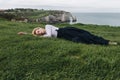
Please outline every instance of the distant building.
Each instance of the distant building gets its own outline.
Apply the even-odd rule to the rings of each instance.
[[[0,9],[0,12],[4,12],[5,10],[4,9]]]

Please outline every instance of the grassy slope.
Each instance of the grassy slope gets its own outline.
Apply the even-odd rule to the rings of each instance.
[[[25,31],[30,32],[34,27],[39,26],[44,26],[36,23],[32,24],[28,23],[23,23],[11,22],[3,20],[0,20],[0,80],[81,80],[111,80],[116,80],[120,79],[120,45],[116,46],[110,46],[92,45],[88,45],[79,43],[79,44],[64,40],[60,39],[50,38],[44,38],[34,37],[30,35],[20,36],[16,34],[17,32],[21,31]],[[83,25],[76,24],[75,27],[84,29],[89,31],[93,33],[94,34],[101,36],[107,39],[114,40],[120,42],[120,27],[118,28],[114,27],[106,27],[91,25]],[[68,24],[58,24],[55,26],[59,26],[62,27]]]

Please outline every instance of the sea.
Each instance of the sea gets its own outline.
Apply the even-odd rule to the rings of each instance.
[[[116,27],[120,27],[120,13],[73,13],[71,14],[77,18],[77,22],[76,23],[90,24],[104,25],[115,26]]]

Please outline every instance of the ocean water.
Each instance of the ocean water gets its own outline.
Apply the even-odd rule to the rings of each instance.
[[[105,25],[115,26],[119,26],[120,28],[120,13],[72,13],[73,16],[76,16],[77,20],[76,24],[77,23],[81,23],[88,24],[92,24]]]

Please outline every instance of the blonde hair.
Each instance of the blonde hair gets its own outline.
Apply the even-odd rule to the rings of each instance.
[[[32,30],[32,34],[33,36],[37,36],[35,32],[37,29],[40,29],[40,27],[37,27]]]

